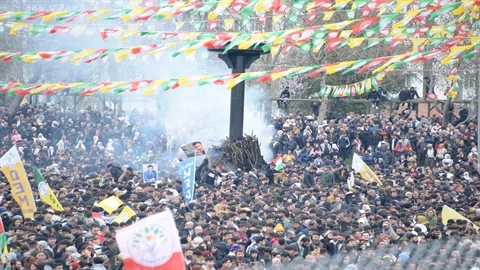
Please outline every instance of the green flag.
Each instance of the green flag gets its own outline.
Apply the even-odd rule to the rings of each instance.
[[[0,218],[0,250],[3,251],[7,245],[7,238],[4,227],[2,220]]]

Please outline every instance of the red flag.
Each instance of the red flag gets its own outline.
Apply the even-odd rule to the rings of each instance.
[[[336,49],[345,39],[341,38],[332,38],[327,40],[327,50],[331,51],[332,50]]]
[[[52,34],[56,33],[56,32],[68,29],[70,28],[67,26],[56,25],[54,26],[50,29],[49,33]]]
[[[312,23],[318,14],[319,13],[310,13],[308,16],[306,23],[308,24],[308,25]]]
[[[363,72],[384,62],[390,59],[391,57],[392,56],[388,56],[386,57],[382,57],[374,59],[360,69],[358,72]]]
[[[404,38],[395,38],[391,40],[391,44],[385,49],[389,50],[394,49],[392,48],[402,43],[407,39]]]
[[[36,12],[36,13],[31,16],[30,16],[24,19],[27,20],[33,20],[38,18],[41,17],[51,14],[53,12]]]
[[[209,20],[208,23],[208,28],[209,30],[213,30],[217,27],[218,23],[218,20]]]
[[[353,34],[356,34],[364,30],[369,26],[378,20],[380,18],[377,16],[375,17],[370,17],[364,18],[359,22],[357,23],[352,26]]]
[[[310,73],[309,73],[308,77],[313,78],[319,75],[320,73],[325,71],[325,66],[322,66],[322,67]]]
[[[110,35],[114,33],[118,32],[118,30],[112,29],[104,29],[104,30],[100,32],[100,34],[103,40],[107,39],[109,36]]]

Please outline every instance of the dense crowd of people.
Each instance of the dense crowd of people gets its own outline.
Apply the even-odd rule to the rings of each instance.
[[[7,180],[3,176],[0,182],[0,212],[7,235],[8,253],[2,255],[3,269],[122,269],[122,258],[115,240],[115,231],[169,207],[174,214],[188,270],[239,269],[480,269],[480,239],[478,235],[480,223],[480,209],[478,175],[477,127],[475,121],[442,127],[440,117],[426,118],[404,110],[389,119],[351,113],[319,124],[314,115],[292,114],[279,116],[269,121],[272,134],[271,149],[275,156],[281,155],[283,167],[273,162],[263,169],[247,171],[209,162],[207,172],[198,177],[194,200],[188,204],[182,199],[182,184],[172,159],[181,143],[150,117],[149,113],[131,112],[96,111],[91,108],[77,111],[62,111],[58,108],[25,104],[13,117],[7,117],[6,108],[0,108],[0,148],[3,154],[15,144],[19,150],[37,202],[37,211],[33,220],[25,219],[11,194]],[[33,166],[38,167],[63,206],[64,212],[54,211],[40,200],[33,173]],[[114,194],[136,212],[136,216],[121,224],[112,222],[123,207],[109,214],[95,204]],[[349,167],[353,153],[360,155],[364,162],[381,178],[381,183],[367,181]],[[158,162],[158,182],[144,184],[141,164],[145,162]],[[469,220],[451,219],[444,221],[441,215],[444,204],[452,208]]]

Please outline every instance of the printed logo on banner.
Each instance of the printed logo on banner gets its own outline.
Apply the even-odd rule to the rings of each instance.
[[[153,267],[161,265],[167,262],[170,258],[174,251],[174,244],[171,239],[167,230],[158,225],[151,224],[135,233],[129,241],[128,247],[133,260],[139,264],[148,267]]]

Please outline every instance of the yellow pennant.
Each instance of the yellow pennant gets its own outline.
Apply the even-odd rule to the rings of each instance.
[[[168,80],[155,80],[150,86],[143,90],[144,95],[147,96],[152,94],[154,90],[155,90],[160,86]]]
[[[224,22],[224,27],[226,31],[230,31],[233,27],[235,20],[236,19],[225,19]]]
[[[61,16],[69,13],[66,11],[56,11],[58,12],[53,12],[47,15],[43,16],[42,17],[42,22],[47,22],[51,21],[56,17]]]
[[[461,53],[472,48],[473,48],[474,44],[469,44],[471,45],[459,46],[454,46],[450,49],[450,53],[443,59],[442,58],[441,64],[444,65],[455,63],[458,59],[457,58]]]
[[[284,15],[276,15],[272,17],[272,25],[274,26],[278,25],[281,21],[283,19]]]
[[[80,61],[83,57],[94,54],[97,51],[94,49],[87,49],[89,50],[85,50],[78,52],[80,53],[75,54],[73,58],[69,61],[74,63]]]
[[[363,42],[366,39],[364,38],[350,38],[349,42],[348,43],[349,47],[353,49],[354,48],[361,46]]]
[[[404,18],[400,21],[396,23],[391,27],[393,28],[398,28],[406,26],[406,24],[407,24],[423,10],[412,10],[405,13]]]
[[[413,45],[412,47],[412,51],[417,51],[419,46],[420,46],[426,42],[427,40],[427,38],[412,38],[411,41]]]
[[[27,28],[30,26],[26,23],[16,22],[14,22],[11,24],[10,35],[14,35],[18,34],[19,31],[25,28]]]
[[[398,13],[402,12],[404,8],[405,8],[413,2],[413,0],[398,0],[397,2],[396,0],[396,5],[395,12]]]
[[[208,14],[208,20],[215,20],[219,14],[225,10],[230,6],[233,1],[234,0],[221,0],[213,11]]]
[[[184,22],[175,22],[175,25],[176,31],[179,31],[181,27],[186,23]]]
[[[103,16],[111,12],[111,10],[109,9],[105,9],[101,10],[97,10],[94,15],[88,17],[87,20],[91,21],[95,21],[99,19]]]
[[[344,30],[340,33],[339,38],[343,38],[346,39],[350,37],[350,36],[353,31],[354,30]]]
[[[278,54],[281,47],[281,45],[275,45],[270,48],[270,53],[272,56],[276,56]]]
[[[339,9],[343,9],[347,4],[351,2],[351,0],[335,0],[335,5],[331,7],[334,9],[338,8]]]
[[[407,36],[407,34],[405,32],[405,28],[401,27],[397,28],[392,28],[391,33],[392,37],[395,38],[406,38]]]
[[[388,67],[392,64],[403,59],[408,56],[408,53],[404,53],[406,54],[396,55],[394,56],[388,60],[383,64],[379,67],[372,71],[372,74],[375,74],[385,70]]]
[[[264,0],[260,0],[255,4],[254,8],[254,12],[266,12],[270,10],[268,9],[272,6],[270,1]]]
[[[288,75],[300,70],[304,68],[305,67],[296,67],[298,68],[294,68],[279,72],[273,73],[272,72],[271,77],[273,81],[283,77],[288,76]]]
[[[352,65],[356,61],[350,61],[346,62],[341,62],[337,64],[331,65],[327,65],[325,68],[327,74],[333,74],[340,71],[345,69]]]
[[[345,21],[338,23],[328,24],[324,25],[324,28],[328,30],[340,30],[353,23],[359,20],[347,20],[349,21]]]
[[[336,11],[325,11],[324,14],[323,20],[326,21],[330,21],[335,12]]]
[[[441,37],[447,34],[445,31],[445,26],[431,26],[429,32],[432,37],[437,38]]]

